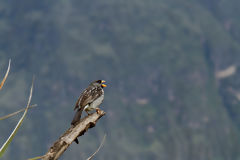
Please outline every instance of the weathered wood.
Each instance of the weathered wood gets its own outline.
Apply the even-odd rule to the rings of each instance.
[[[91,114],[84,118],[74,126],[71,126],[56,142],[52,145],[48,151],[42,158],[44,160],[57,160],[64,152],[76,138],[84,134],[88,129],[93,127],[95,126],[97,121],[103,116],[105,115],[105,112],[101,110],[97,113],[95,113]]]

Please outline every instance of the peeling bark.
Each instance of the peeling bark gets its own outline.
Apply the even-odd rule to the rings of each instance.
[[[80,121],[74,126],[72,126],[53,144],[45,155],[41,157],[44,160],[57,160],[64,152],[77,137],[81,136],[90,128],[94,127],[99,119],[106,114],[105,113],[105,112],[101,110],[97,113],[94,113],[84,118]]]

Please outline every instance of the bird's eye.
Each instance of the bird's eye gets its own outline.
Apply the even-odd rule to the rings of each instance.
[[[96,82],[100,84],[101,82],[102,84],[102,80],[97,80]]]

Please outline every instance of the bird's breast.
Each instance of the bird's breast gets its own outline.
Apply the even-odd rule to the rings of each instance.
[[[96,108],[102,103],[104,98],[104,94],[102,94],[102,95],[90,104],[91,109],[92,108]]]

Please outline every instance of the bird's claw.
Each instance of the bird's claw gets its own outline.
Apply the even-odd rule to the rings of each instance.
[[[86,112],[89,117],[90,114],[87,110]]]
[[[99,115],[101,110],[98,108],[96,108],[97,115],[98,113]]]

